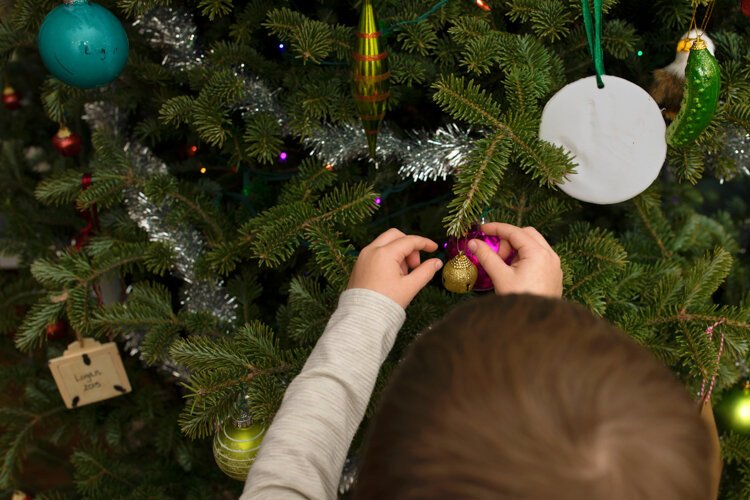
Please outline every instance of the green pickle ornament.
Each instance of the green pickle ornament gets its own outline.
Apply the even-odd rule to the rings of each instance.
[[[372,3],[372,0],[363,0],[361,14],[357,34],[356,51],[353,55],[354,62],[353,91],[356,109],[361,120],[366,136],[370,157],[375,158],[377,144],[377,138],[385,113],[389,96],[389,81],[390,75],[387,62],[388,53],[385,49],[378,28]]]
[[[56,7],[45,18],[38,32],[38,47],[44,65],[53,76],[69,85],[85,89],[99,87],[110,83],[120,75],[127,62],[129,50],[127,34],[117,17],[104,7],[86,0],[66,0],[63,4]]]
[[[685,73],[685,89],[680,111],[667,129],[666,138],[668,145],[675,147],[683,147],[693,142],[709,125],[717,109],[721,84],[719,63],[708,49],[706,43],[699,37],[692,43]]]
[[[213,444],[213,453],[217,464],[222,471],[231,478],[241,481],[245,480],[255,459],[267,429],[262,426],[253,423],[251,418],[243,412],[239,418],[230,418],[224,425],[219,428],[214,437]]]

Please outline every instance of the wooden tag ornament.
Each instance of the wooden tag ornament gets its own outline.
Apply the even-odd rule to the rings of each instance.
[[[62,356],[49,361],[49,366],[63,400],[68,409],[75,408],[129,393],[132,389],[126,373],[119,353],[116,344],[112,342],[104,344],[92,339],[85,338],[81,341],[76,341],[70,344]]]

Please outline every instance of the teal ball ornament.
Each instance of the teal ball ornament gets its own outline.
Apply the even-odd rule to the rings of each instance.
[[[45,18],[38,33],[38,45],[41,57],[47,69],[53,76],[69,85],[86,89],[106,85],[118,77],[124,68],[128,58],[129,48],[127,35],[119,19],[105,8],[95,3],[90,3],[86,0],[66,0],[65,3],[53,9]]]

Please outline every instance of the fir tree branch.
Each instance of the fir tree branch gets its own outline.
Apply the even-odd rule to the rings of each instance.
[[[131,488],[135,488],[137,486],[130,481],[115,474],[109,469],[89,454],[86,454],[83,458],[86,462],[99,468],[100,472],[95,476],[88,479],[87,483],[96,483],[102,478],[107,476]],[[80,456],[83,455],[79,452],[75,453]]]
[[[681,311],[675,315],[656,317],[649,320],[644,324],[651,326],[668,323],[679,322],[699,322],[704,323],[708,326],[723,320],[723,325],[744,330],[750,331],[750,323],[727,319],[726,317],[707,314],[694,314]]]
[[[258,369],[248,365],[248,370],[247,374],[239,378],[234,379],[222,382],[214,385],[197,387],[192,387],[188,384],[183,385],[193,392],[187,397],[204,398],[211,395],[242,384],[248,384],[258,377],[268,375],[275,375],[287,372],[294,368],[294,367],[285,363],[275,367],[264,369]]]
[[[211,229],[213,237],[211,241],[215,244],[223,241],[223,232],[216,222],[206,212],[201,209],[199,205],[190,200],[178,192],[174,192],[169,194],[182,203],[199,216],[204,223]]]
[[[33,290],[26,292],[20,292],[11,296],[8,296],[4,302],[0,303],[0,308],[5,308],[15,303],[22,303],[24,298],[39,298],[47,294],[45,291],[39,290]]]
[[[642,222],[651,236],[657,244],[661,252],[663,258],[668,259],[672,257],[672,252],[667,249],[663,241],[659,237],[656,232],[654,228],[651,224],[646,214],[642,205],[638,202],[634,203],[637,212]]]
[[[125,257],[112,262],[109,262],[107,266],[94,269],[85,277],[79,278],[78,281],[82,286],[87,286],[91,283],[101,278],[108,273],[133,263],[146,260],[148,256],[142,255]]]
[[[493,186],[488,186],[489,181],[486,175],[496,157],[500,157],[503,164],[508,156],[500,151],[505,143],[506,136],[503,132],[494,135],[488,144],[480,163],[472,168],[470,183],[466,186],[461,186],[465,173],[458,178],[454,192],[456,196],[451,204],[451,214],[444,220],[448,225],[448,234],[459,238],[477,219],[477,211],[481,210],[475,200],[479,196],[490,197],[494,195],[503,170],[498,173],[497,180]]]

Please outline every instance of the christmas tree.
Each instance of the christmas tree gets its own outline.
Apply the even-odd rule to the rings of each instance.
[[[0,116],[2,199],[0,298],[0,493],[22,490],[41,498],[226,498],[238,495],[243,483],[227,478],[238,457],[222,455],[221,434],[251,420],[257,433],[269,425],[288,386],[324,329],[360,249],[389,226],[442,241],[463,237],[481,218],[535,227],[550,240],[563,263],[566,296],[613,322],[671,367],[697,400],[712,386],[714,406],[736,409],[746,379],[750,333],[747,180],[750,122],[750,18],[750,7],[732,0],[604,0],[599,37],[594,37],[579,0],[383,0],[371,2],[260,0],[102,0],[116,18],[98,26],[114,39],[121,23],[128,40],[117,52],[92,43],[80,49],[105,61],[121,58],[125,68],[94,82],[85,64],[55,70],[44,56],[63,57],[40,33],[43,20],[60,3],[52,0],[0,0],[0,67],[4,92]],[[542,113],[550,98],[567,84],[596,73],[591,55],[601,46],[606,73],[652,89],[654,72],[675,60],[675,47],[691,27],[704,28],[715,45],[721,82],[716,111],[696,139],[671,142],[659,177],[646,191],[622,203],[599,205],[577,201],[558,187],[586,156],[539,138]],[[91,405],[65,398],[47,364],[86,338],[117,345],[130,387]],[[371,411],[391,370],[417,334],[466,296],[450,294],[436,282],[417,297],[373,396]],[[750,443],[742,422],[729,419],[720,427],[723,459],[722,498],[750,497]],[[684,119],[662,102],[667,120]],[[74,0],[68,8],[91,8],[84,0]],[[685,67],[674,85],[682,92]],[[361,14],[371,7],[379,22]],[[356,458],[361,435],[349,451]],[[354,471],[345,469],[344,487]]]

